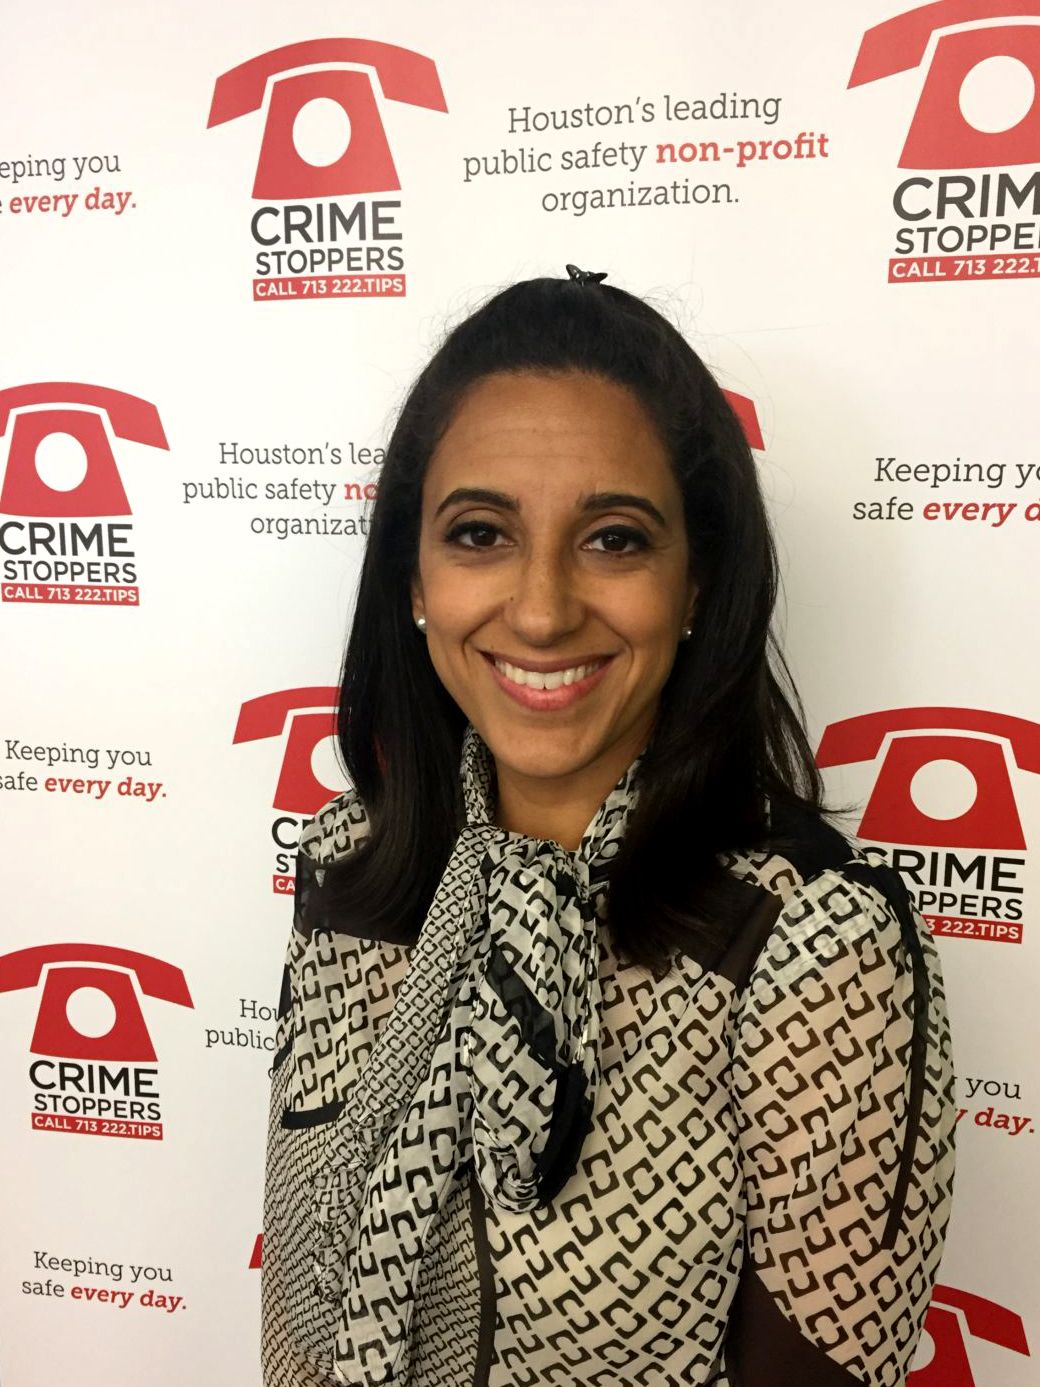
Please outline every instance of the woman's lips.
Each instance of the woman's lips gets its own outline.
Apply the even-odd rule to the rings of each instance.
[[[552,689],[538,689],[514,682],[496,666],[493,657],[485,654],[484,658],[492,675],[501,690],[521,706],[534,711],[556,711],[568,708],[592,691],[603,679],[613,660],[613,656],[606,657],[598,667],[578,681]]]

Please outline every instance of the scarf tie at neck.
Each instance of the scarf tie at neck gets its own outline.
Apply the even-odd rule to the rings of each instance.
[[[383,1387],[408,1384],[419,1271],[435,1270],[445,1245],[437,1226],[454,1183],[472,1171],[489,1203],[507,1212],[524,1213],[552,1200],[575,1171],[592,1119],[599,1081],[600,959],[596,906],[637,796],[637,756],[592,818],[575,852],[555,842],[508,832],[492,824],[493,763],[488,748],[470,723],[463,734],[461,772],[466,818],[423,924],[389,1015],[330,1135],[329,1158],[313,1185],[319,1236],[315,1268],[319,1296],[340,1303],[333,1356],[336,1378],[351,1387]]]

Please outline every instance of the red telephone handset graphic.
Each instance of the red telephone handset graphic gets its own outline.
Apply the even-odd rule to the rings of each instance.
[[[143,994],[181,1006],[194,1006],[182,971],[164,960],[124,948],[86,943],[65,943],[30,947],[0,957],[0,993],[36,986],[46,969],[44,988],[30,1050],[35,1054],[93,1061],[151,1062],[156,1057],[130,974],[134,975]],[[111,1029],[103,1036],[84,1036],[71,1025],[67,1011],[68,1000],[78,989],[90,987],[108,995],[116,1015]]]
[[[317,780],[312,768],[312,756],[319,741],[336,734],[336,708],[340,691],[331,685],[283,690],[255,698],[242,704],[233,740],[237,744],[281,735],[289,720],[289,731],[279,777],[272,806],[288,813],[312,816],[337,792]],[[321,711],[302,712],[308,708]]]
[[[962,84],[971,70],[989,57],[1017,58],[1040,81],[1040,0],[937,0],[878,24],[864,34],[848,86],[852,88],[914,68],[922,62],[933,31],[954,29],[941,34],[899,162],[901,169],[977,168],[1040,162],[1040,100],[1035,93],[1030,109],[1012,128],[998,131],[978,130],[965,119],[959,101]],[[978,26],[980,21],[1029,17],[1034,23]]]
[[[1004,1307],[981,1297],[949,1286],[935,1285],[924,1327],[934,1346],[933,1356],[927,1364],[910,1375],[907,1387],[976,1387],[965,1344],[961,1320],[969,1338],[980,1339],[1029,1357],[1029,1350],[1021,1317]]]
[[[99,410],[108,416],[113,432],[120,438],[165,450],[169,447],[157,409],[152,403],[118,390],[75,382],[47,382],[0,390],[0,436],[6,433],[12,411],[53,404],[58,407],[16,414],[0,503],[0,511],[13,515],[63,517],[127,515],[131,512]],[[69,491],[58,491],[45,484],[36,469],[36,449],[47,436],[60,432],[70,434],[80,442],[87,456],[87,469],[81,482]]]
[[[741,425],[749,446],[754,449],[763,450],[765,445],[755,404],[753,400],[736,392],[724,389],[722,392]]]
[[[1014,716],[958,707],[912,707],[856,716],[830,725],[825,731],[815,758],[821,768],[876,759],[888,733],[917,732],[915,736],[893,736],[857,832],[872,841],[967,849],[1021,850],[1026,846],[1005,756],[1006,745],[1020,769],[1040,773],[1040,725]],[[974,802],[966,812],[953,819],[936,819],[920,811],[911,798],[911,782],[921,767],[940,759],[957,762],[973,776],[978,791]]]
[[[264,53],[219,76],[215,84],[207,129],[261,108],[269,81],[285,71],[321,65],[323,70],[298,72],[274,81],[252,195],[260,199],[308,198],[398,190],[400,184],[368,73],[344,69],[343,63],[373,68],[385,98],[444,112],[447,108],[434,61],[412,50],[373,40],[342,37],[301,41]],[[319,167],[304,161],[297,152],[292,135],[296,117],[306,104],[318,98],[332,99],[344,109],[350,122],[350,142],[338,161]]]

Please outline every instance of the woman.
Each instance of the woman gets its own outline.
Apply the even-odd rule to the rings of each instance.
[[[265,1207],[263,1350],[266,1387],[402,1384],[412,1387],[655,1387],[706,1383],[761,1387],[903,1383],[920,1335],[948,1224],[954,1165],[953,1069],[942,979],[935,946],[896,873],[824,821],[821,783],[802,727],[769,667],[776,586],[776,557],[750,451],[724,395],[682,336],[644,302],[568,265],[569,278],[523,281],[498,294],[452,331],[410,390],[386,453],[344,666],[339,738],[353,786],[319,813],[302,838],[273,1077]]]

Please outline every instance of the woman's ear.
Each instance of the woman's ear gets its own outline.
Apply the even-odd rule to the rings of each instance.
[[[412,580],[410,587],[410,592],[412,615],[413,621],[417,619],[424,614],[424,602],[422,592],[422,584],[417,574]]]
[[[691,626],[699,594],[699,589],[696,584],[691,583],[684,622],[684,626]]]

